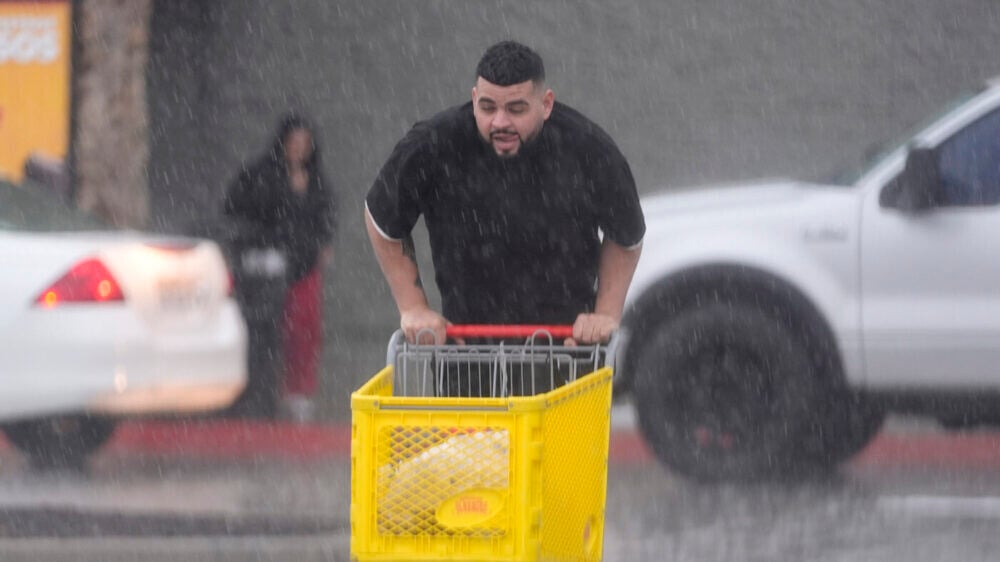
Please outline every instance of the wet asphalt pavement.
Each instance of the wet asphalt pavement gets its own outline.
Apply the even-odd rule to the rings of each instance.
[[[898,468],[853,466],[827,481],[793,485],[731,486],[696,486],[647,470],[618,469],[618,476],[610,483],[608,529],[606,533],[606,560],[761,561],[895,561],[998,560],[1000,540],[996,533],[1000,519],[1000,477],[996,468],[967,470],[940,468],[927,471],[916,465]]]
[[[954,437],[925,427],[913,433],[890,429],[874,449],[829,478],[807,482],[758,485],[701,485],[675,477],[648,458],[619,458],[610,467],[604,560],[760,561],[882,561],[997,560],[1000,554],[1000,434],[987,432]],[[233,459],[162,456],[114,450],[95,457],[85,472],[37,472],[9,449],[0,453],[0,560],[68,561],[72,560],[348,560],[349,461],[343,454],[293,461],[271,457]]]

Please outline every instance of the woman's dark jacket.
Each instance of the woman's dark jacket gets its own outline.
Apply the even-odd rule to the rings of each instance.
[[[317,263],[320,249],[332,239],[334,227],[334,201],[331,187],[319,171],[317,150],[307,164],[309,180],[307,191],[302,196],[292,191],[287,174],[282,140],[288,131],[281,130],[271,151],[244,168],[228,188],[224,203],[224,214],[240,223],[241,228],[251,231],[243,238],[253,246],[276,248],[285,254],[288,265],[287,273],[289,282],[294,282],[305,276]]]

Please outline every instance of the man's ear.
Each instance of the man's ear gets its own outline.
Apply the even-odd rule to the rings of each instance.
[[[471,96],[473,104],[475,104],[477,99],[478,94],[477,89],[474,85],[471,91]]]
[[[551,89],[547,89],[543,97],[544,118],[548,119],[553,109],[554,103],[554,93]]]

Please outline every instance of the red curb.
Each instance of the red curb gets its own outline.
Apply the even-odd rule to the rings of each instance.
[[[963,433],[946,434],[934,433],[905,433],[901,434],[881,433],[858,455],[850,461],[850,465],[873,467],[912,466],[962,468],[1000,468],[1000,432],[967,434]],[[640,434],[631,430],[612,431],[609,454],[612,462],[623,464],[640,464],[656,461]]]
[[[180,422],[133,422],[121,424],[105,451],[122,453],[140,453],[189,457],[241,459],[267,457],[278,457],[302,460],[349,456],[351,431],[349,426],[337,425],[303,425],[275,422],[240,420],[207,420]]]
[[[323,424],[301,425],[289,423],[232,419],[182,421],[135,421],[122,423],[103,452],[114,454],[144,454],[193,458],[238,460],[268,458],[307,460],[349,457],[351,446],[351,428],[343,424]],[[882,433],[864,450],[849,463],[854,466],[875,467],[915,465],[927,467],[946,466],[952,468],[1000,468],[1000,432],[962,433]],[[609,459],[612,464],[647,464],[657,462],[640,434],[634,429],[613,429],[610,436]],[[10,449],[9,443],[0,437],[0,450]]]
[[[611,463],[620,464],[645,464],[653,461],[653,456],[643,439],[636,430],[612,430],[610,435],[609,452],[609,458]]]
[[[130,422],[120,425],[114,437],[104,450],[113,453],[138,453],[219,459],[240,459],[270,457],[280,457],[301,460],[313,460],[332,457],[346,457],[350,455],[351,428],[344,425],[309,425],[237,420],[212,420],[180,422]],[[610,462],[632,464],[649,462],[652,457],[641,437],[633,431],[616,431],[611,432],[609,452]]]
[[[288,423],[245,420],[192,420],[188,421],[135,421],[120,423],[112,439],[100,452],[111,454],[144,454],[185,458],[224,459],[240,460],[266,458],[282,458],[298,460],[317,460],[327,458],[344,458],[350,456],[351,428],[345,425],[327,424],[300,425]],[[609,456],[613,463],[639,464],[652,461],[652,457],[641,437],[632,430],[616,430],[611,432]],[[0,434],[0,450],[11,449],[9,442]]]
[[[872,466],[885,466],[918,465],[927,467],[942,466],[953,468],[1000,468],[1000,433],[981,433],[927,434],[926,433],[896,434],[883,433],[876,437],[869,446],[850,462],[855,465]]]

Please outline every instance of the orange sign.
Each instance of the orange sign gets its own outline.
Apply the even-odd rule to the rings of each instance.
[[[69,0],[0,1],[0,175],[17,182],[23,177],[25,159],[34,154],[51,159],[64,160],[67,156],[70,122],[70,49],[71,9]]]

